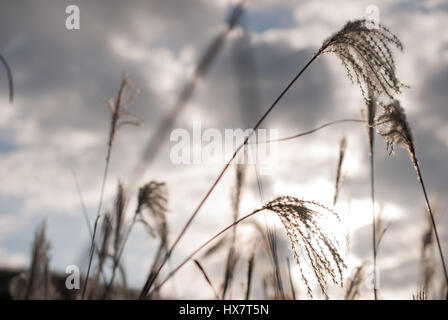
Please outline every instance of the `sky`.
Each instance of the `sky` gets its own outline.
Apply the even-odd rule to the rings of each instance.
[[[139,1],[40,1],[2,0],[0,6],[0,52],[9,63],[14,77],[15,94],[14,105],[9,104],[6,72],[0,71],[0,266],[14,268],[28,267],[34,230],[45,218],[51,246],[51,268],[62,273],[69,264],[84,267],[89,245],[89,235],[76,186],[77,179],[91,222],[95,217],[99,198],[110,119],[105,101],[115,95],[124,72],[141,91],[130,109],[144,121],[141,127],[123,127],[115,138],[105,194],[105,208],[111,208],[118,181],[126,181],[141,158],[141,154],[160,121],[169,114],[184,85],[192,76],[198,61],[210,42],[220,33],[235,2],[231,0]],[[419,160],[431,200],[438,209],[438,226],[444,252],[448,256],[447,202],[444,195],[448,189],[448,121],[447,100],[448,58],[448,4],[444,1],[296,1],[253,0],[248,2],[239,25],[227,35],[223,46],[207,74],[199,80],[193,96],[175,122],[172,130],[181,128],[191,132],[195,121],[220,132],[252,126],[294,76],[326,39],[348,21],[365,17],[368,4],[379,8],[381,22],[399,37],[404,45],[404,52],[394,51],[399,78],[409,86],[399,97],[413,130]],[[247,186],[243,195],[241,213],[247,213],[279,195],[290,195],[331,205],[339,143],[344,135],[347,139],[347,151],[343,168],[344,181],[336,211],[345,218],[333,231],[350,233],[350,249],[347,253],[348,273],[371,256],[371,214],[367,136],[365,127],[359,123],[346,123],[328,127],[312,135],[278,144],[278,159],[273,173],[260,176],[264,194],[260,198],[254,166],[248,166]],[[421,284],[420,263],[421,237],[427,226],[424,198],[406,150],[399,150],[389,155],[384,141],[377,135],[375,167],[376,208],[390,225],[384,236],[378,256],[381,280],[381,297],[385,299],[410,299]],[[263,124],[263,128],[277,130],[279,137],[292,135],[338,119],[359,119],[364,103],[358,87],[350,83],[337,57],[327,55],[319,58],[293,86]],[[217,176],[223,164],[174,164],[169,157],[173,143],[166,135],[154,161],[140,178],[141,184],[153,180],[166,182],[169,192],[169,211],[167,215],[172,241]],[[231,222],[231,194],[235,174],[232,166],[211,195],[174,253],[172,264],[178,262],[206,239]],[[123,259],[132,286],[140,289],[147,274],[157,243],[139,225],[130,237]],[[171,296],[189,298],[209,298],[213,295],[192,263],[184,267],[165,290]],[[267,214],[258,221],[276,226],[284,258],[292,257],[285,233],[273,214]],[[222,276],[223,254],[202,262],[218,285]],[[76,4],[80,10],[80,30],[67,30],[65,7]],[[254,231],[245,226],[240,229],[242,257],[247,258]],[[438,271],[435,289],[440,289],[442,278],[439,257],[434,256]],[[303,299],[307,297],[298,276],[294,280]],[[236,283],[232,297],[238,298],[243,279]],[[331,287],[332,298],[340,298],[343,290]],[[371,292],[363,287],[362,298],[371,298]],[[185,277],[198,286],[182,286]],[[255,297],[261,297],[260,284],[256,284]],[[131,209],[137,196],[131,196]],[[238,268],[244,273],[244,260]]]

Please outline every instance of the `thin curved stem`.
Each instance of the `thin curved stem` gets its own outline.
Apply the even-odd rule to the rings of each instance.
[[[348,122],[362,122],[360,123],[366,122],[365,120],[355,119],[340,119],[342,120],[337,120],[326,123],[315,128],[295,135],[276,139],[272,139],[263,141],[258,141],[247,143],[250,144],[265,144],[269,143],[286,141],[290,140],[304,136],[311,134],[329,126],[336,124]]]
[[[417,173],[418,179],[422,188],[426,204],[427,209],[430,216],[431,221],[433,228],[440,256],[443,268],[445,280],[448,287],[448,274],[442,249],[436,225],[435,220],[430,204],[428,196],[426,190],[422,175],[421,170],[416,157],[415,152],[411,152],[412,161],[414,165],[415,169]],[[448,300],[448,295],[447,298]]]
[[[376,227],[375,207],[374,184],[374,159],[373,146],[371,146],[370,155],[370,182],[371,192],[372,226],[372,234],[373,256],[373,263],[374,267],[373,278],[373,282],[374,286],[373,287],[374,299],[376,300],[378,299],[377,276],[376,272],[377,268],[377,250]]]

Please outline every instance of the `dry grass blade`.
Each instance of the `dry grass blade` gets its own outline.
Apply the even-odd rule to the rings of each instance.
[[[284,226],[291,243],[295,258],[301,272],[302,279],[307,288],[309,296],[312,297],[312,292],[302,268],[302,264],[301,260],[305,259],[310,265],[323,294],[327,297],[326,288],[327,283],[326,276],[329,275],[335,284],[342,285],[343,281],[343,270],[346,266],[338,251],[338,244],[336,240],[329,237],[319,224],[319,220],[325,217],[323,212],[329,213],[338,218],[336,214],[330,209],[316,202],[301,200],[288,196],[281,196],[266,204],[264,208],[275,212],[278,216]]]
[[[209,277],[202,266],[198,260],[195,259],[193,260],[195,264],[201,272],[203,275],[206,281],[209,285],[213,292],[216,299],[218,300],[220,299],[218,294],[213,285]]]
[[[341,188],[343,179],[342,178],[342,165],[344,160],[347,143],[345,137],[343,137],[340,141],[339,149],[339,153],[337,166],[335,182],[335,190],[333,200],[333,207],[335,206],[337,201],[340,189]]]
[[[254,244],[248,261],[247,268],[247,275],[246,284],[245,299],[249,301],[250,295],[252,282],[253,274],[254,269],[256,260],[256,245]]]
[[[5,58],[0,54],[0,60],[3,64],[6,70],[8,79],[9,87],[9,100],[12,105],[14,101],[14,84],[11,70]]]

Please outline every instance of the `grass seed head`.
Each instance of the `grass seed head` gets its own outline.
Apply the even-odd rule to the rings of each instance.
[[[264,208],[275,212],[280,219],[286,231],[291,243],[295,258],[300,270],[302,279],[307,288],[309,297],[313,297],[309,282],[304,273],[302,267],[302,259],[305,259],[310,265],[323,294],[327,297],[327,276],[329,276],[336,285],[342,285],[343,279],[343,271],[346,267],[344,262],[339,253],[337,241],[321,228],[320,221],[325,217],[324,212],[332,215],[339,220],[339,217],[330,209],[314,201],[307,201],[288,196],[281,196],[265,204]]]
[[[395,47],[403,51],[403,46],[400,40],[384,26],[380,25],[376,28],[369,28],[366,24],[366,20],[356,20],[349,22],[338,32],[325,41],[320,50],[323,53],[334,53],[341,61],[344,66],[351,81],[358,84],[361,90],[363,96],[367,101],[370,90],[377,95],[384,94],[391,98],[396,94],[401,93],[401,88],[406,86],[398,80],[396,74],[396,67],[391,47]]]
[[[407,120],[405,112],[398,100],[395,100],[386,105],[382,104],[382,113],[377,118],[376,124],[378,127],[379,134],[385,138],[389,152],[392,154],[396,145],[401,147],[408,151],[411,155],[415,155],[415,146],[413,137],[410,126]]]
[[[161,182],[152,181],[139,188],[137,209],[136,210],[136,214],[140,215],[140,220],[145,225],[151,229],[152,223],[149,221],[156,221],[156,225],[155,230],[162,240],[162,241],[166,243],[168,235],[168,226],[166,218],[168,199],[168,192],[165,183]],[[150,213],[149,216],[143,214],[143,209],[147,208]]]

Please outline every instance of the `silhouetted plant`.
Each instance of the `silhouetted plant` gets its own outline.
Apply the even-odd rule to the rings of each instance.
[[[379,127],[379,134],[385,138],[390,154],[393,153],[395,145],[399,146],[408,151],[410,159],[416,171],[418,179],[422,189],[426,204],[426,206],[433,228],[440,256],[446,282],[448,285],[448,275],[442,248],[437,229],[433,212],[429,200],[421,171],[418,160],[416,155],[415,144],[409,123],[408,122],[405,113],[398,100],[395,100],[388,104],[381,104],[383,113],[379,115],[377,119],[377,124]]]

